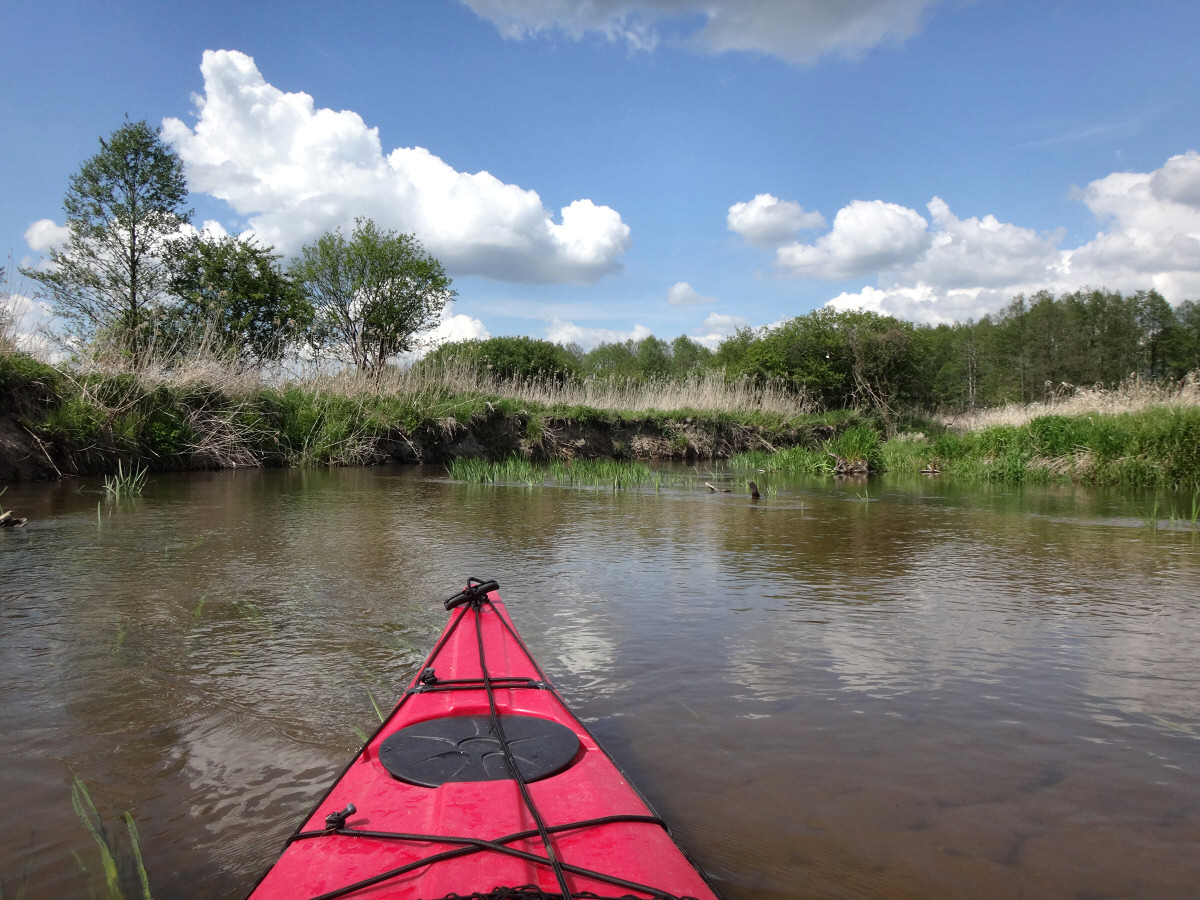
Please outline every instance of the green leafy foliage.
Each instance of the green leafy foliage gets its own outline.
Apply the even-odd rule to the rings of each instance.
[[[298,342],[313,321],[313,309],[296,286],[278,266],[279,256],[251,240],[225,236],[195,235],[169,245],[170,291],[178,300],[164,326],[177,350],[203,349],[250,363],[278,360],[290,346]]]
[[[457,364],[473,365],[480,371],[499,379],[535,379],[563,380],[576,376],[580,367],[575,357],[563,346],[548,341],[522,336],[453,342],[443,344],[427,355],[419,365],[426,367],[442,367]]]
[[[63,202],[69,236],[62,249],[51,250],[49,269],[25,268],[21,272],[39,285],[35,295],[50,302],[61,321],[64,334],[78,348],[100,340],[139,366],[150,352],[165,300],[168,275],[163,259],[167,243],[190,218],[191,211],[183,209],[188,193],[181,159],[145,121],[128,122],[106,139],[100,139],[101,151],[86,161],[72,178]]]
[[[304,246],[289,272],[315,313],[307,338],[314,349],[332,353],[335,358],[375,377],[396,354],[415,349],[416,335],[435,324],[444,305],[454,297],[450,279],[437,259],[426,253],[416,236],[380,229],[371,219],[358,218],[349,240],[337,229]]]

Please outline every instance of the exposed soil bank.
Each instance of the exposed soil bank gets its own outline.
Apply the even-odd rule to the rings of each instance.
[[[747,450],[770,450],[779,447],[812,445],[831,434],[833,429],[821,424],[774,428],[730,422],[722,418],[598,416],[585,421],[489,409],[460,420],[448,416],[410,429],[398,426],[361,438],[355,461],[362,465],[444,463],[459,456],[498,460],[517,453],[535,460],[586,458],[619,458],[650,460],[718,460]],[[113,473],[119,462],[135,462],[157,472],[222,468],[232,463],[202,449],[168,455],[142,454],[99,443],[86,447],[75,446],[69,439],[47,435],[38,436],[23,417],[9,411],[0,411],[0,483]],[[261,450],[233,465],[287,466],[291,462],[268,442]]]

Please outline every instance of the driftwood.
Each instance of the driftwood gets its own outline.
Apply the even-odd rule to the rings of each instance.
[[[931,463],[919,470],[919,474],[932,476],[942,474],[939,468],[935,463]]]
[[[831,451],[825,451],[835,459],[836,463],[832,474],[838,476],[864,476],[869,474],[869,465],[867,461],[862,459],[858,460],[847,460],[836,454]]]
[[[28,519],[16,516],[10,511],[0,512],[0,527],[21,527],[25,525]]]
[[[723,488],[719,488],[708,482],[705,482],[704,485],[706,487],[712,492],[720,492],[727,493],[731,492],[731,489]]]

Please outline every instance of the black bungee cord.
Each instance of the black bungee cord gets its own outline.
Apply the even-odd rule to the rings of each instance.
[[[505,736],[493,687],[548,689],[557,696],[557,692],[545,679],[545,673],[524,647],[524,643],[501,616],[501,626],[518,642],[540,679],[504,677],[493,679],[487,669],[482,624],[483,603],[496,611],[487,594],[499,588],[498,582],[470,578],[467,589],[444,602],[447,610],[466,604],[474,615],[482,678],[440,682],[428,667],[421,675],[420,686],[407,692],[400,704],[415,692],[484,688],[487,694],[492,727],[506,761],[536,828],[490,840],[480,838],[370,831],[345,827],[347,819],[357,811],[353,803],[327,816],[324,831],[295,832],[287,842],[335,835],[339,836],[451,844],[459,847],[435,853],[404,865],[321,894],[308,900],[333,900],[392,879],[425,866],[482,851],[493,852],[552,867],[563,900],[591,898],[606,900],[591,892],[572,892],[566,882],[566,872],[650,895],[655,900],[696,900],[559,860],[550,838],[550,834],[620,822],[643,822],[667,829],[667,824],[655,815],[613,815],[547,827],[534,801]],[[555,896],[531,884],[518,887],[496,887],[491,892],[465,895],[452,894],[442,900],[518,900],[522,898],[555,900]],[[545,858],[507,845],[538,836],[547,850]],[[429,656],[431,663],[451,633],[456,630],[469,611],[464,610]],[[610,900],[637,900],[632,894]]]

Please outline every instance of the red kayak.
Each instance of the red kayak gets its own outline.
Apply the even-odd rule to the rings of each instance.
[[[252,900],[354,898],[630,898],[717,900],[719,894],[671,838],[667,828],[582,723],[570,711],[522,643],[498,595],[498,583],[471,578],[465,590],[444,602],[451,618],[422,669],[385,722],[327,792],[250,894]]]

